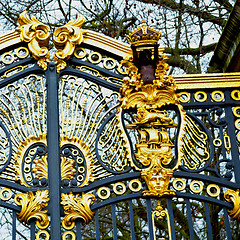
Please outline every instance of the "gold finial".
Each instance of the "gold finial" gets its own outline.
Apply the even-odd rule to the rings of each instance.
[[[161,33],[155,29],[152,28],[148,26],[147,27],[146,20],[142,20],[141,23],[140,27],[139,27],[133,32],[128,35],[127,38],[131,44],[135,46],[148,45],[153,45],[157,44],[158,40],[160,39]]]

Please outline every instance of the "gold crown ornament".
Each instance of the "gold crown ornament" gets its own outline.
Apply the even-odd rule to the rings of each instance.
[[[132,45],[135,46],[149,45],[153,45],[157,44],[158,40],[160,39],[161,33],[158,31],[148,26],[147,25],[145,20],[142,20],[140,27],[139,27],[133,32],[128,35],[127,38]]]

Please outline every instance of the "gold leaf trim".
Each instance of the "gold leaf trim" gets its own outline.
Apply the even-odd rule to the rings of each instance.
[[[94,214],[95,213],[91,211],[90,206],[91,205],[92,205],[95,200],[95,196],[94,195],[90,193],[86,193],[86,194],[82,193],[82,198],[78,193],[76,196],[71,193],[70,194],[66,194],[62,193],[61,196],[61,200],[62,198],[61,204],[63,205],[65,216],[62,222],[63,227],[68,230],[72,229],[75,225],[75,220],[79,218],[83,220],[85,224],[89,223],[93,218]]]
[[[30,18],[26,10],[24,12],[20,14],[18,21],[21,26],[17,27],[16,31],[20,33],[20,37],[21,41],[27,42],[29,50],[32,54],[32,56],[39,62],[37,62],[39,66],[45,70],[47,69],[47,63],[50,62],[50,54],[47,48],[48,44],[49,46],[49,42],[50,36],[49,27],[40,22],[34,17]]]
[[[226,201],[231,202],[235,205],[234,206],[232,210],[228,210],[229,215],[235,220],[240,221],[240,200],[239,189],[235,190],[237,191],[231,190],[227,190],[224,194],[224,199],[225,197]]]
[[[75,48],[75,45],[80,44],[82,43],[83,39],[83,31],[81,28],[85,21],[86,20],[84,16],[78,13],[77,15],[77,19],[69,21],[67,24],[56,29],[53,34],[53,41],[57,50],[54,55],[55,65],[56,63],[57,68],[57,72],[64,69],[67,66],[66,61],[71,57],[74,52]]]
[[[49,219],[47,214],[47,210],[42,210],[42,209],[47,207],[49,201],[48,194],[48,190],[42,191],[38,190],[35,194],[35,196],[33,192],[21,193],[16,194],[14,200],[17,205],[22,206],[21,212],[17,214],[18,217],[21,222],[25,222],[27,225],[31,219],[36,219],[37,226],[41,229],[44,229],[48,227],[49,223]]]

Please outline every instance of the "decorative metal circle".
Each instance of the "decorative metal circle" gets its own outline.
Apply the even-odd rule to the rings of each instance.
[[[27,175],[29,176],[26,176],[26,180],[29,182],[33,181],[32,180],[32,176],[31,175]]]
[[[80,47],[78,48],[76,48],[74,52],[74,56],[79,59],[80,59],[84,58],[87,54],[86,50],[84,48]],[[82,52],[81,56],[80,54],[79,56],[79,52]]]
[[[123,65],[121,64],[120,64],[117,69],[119,73],[124,75],[128,73],[127,72],[126,69],[124,72],[122,69]]]
[[[102,59],[102,55],[100,53],[96,52],[91,52],[93,53],[90,53],[88,58],[90,62],[94,64],[98,64]],[[97,56],[97,60],[92,59],[94,58],[92,57]]]
[[[201,102],[205,102],[207,99],[207,94],[206,93],[202,91],[199,91],[195,93],[194,96],[196,100],[196,101]]]
[[[74,233],[71,231],[67,231],[65,232],[64,232],[62,236],[62,240],[66,240],[67,239],[66,236],[69,235],[71,236],[71,240],[75,240],[76,238],[75,233]]]
[[[193,180],[190,184],[190,188],[193,193],[200,193],[203,189],[203,183],[199,181],[195,180]],[[197,184],[197,188],[196,186]]]
[[[4,188],[0,190],[0,199],[4,201],[10,200],[13,194],[11,190],[12,189]],[[4,197],[4,193],[9,193],[5,196]]]
[[[213,142],[214,146],[219,147],[222,145],[222,140],[218,138],[214,139]]]
[[[134,179],[130,181],[129,184],[129,189],[133,192],[139,192],[142,188],[142,182],[141,184],[140,180]],[[136,186],[138,187],[134,187],[134,184],[138,185]]]
[[[41,231],[37,232],[36,236],[36,240],[40,240],[40,235],[44,234],[45,235],[45,239],[43,240],[49,240],[50,238],[50,237],[49,233],[45,230],[39,230]]]
[[[185,180],[179,178],[175,178],[177,179],[174,179],[173,184],[173,186],[175,190],[180,191],[184,190],[186,188],[186,184]]]
[[[29,54],[29,50],[25,47],[20,47],[16,49],[16,53],[17,57],[21,59],[26,58]],[[21,54],[21,52],[26,52],[23,54]]]
[[[30,172],[30,167],[29,166],[25,166],[24,169],[25,174],[26,173]]]
[[[98,189],[97,193],[99,197],[99,198],[104,200],[108,198],[110,195],[110,189],[106,187],[102,187]],[[103,191],[107,192],[106,193],[106,195],[103,195],[102,192]]]
[[[237,139],[240,143],[240,131],[237,135]]]
[[[215,197],[219,196],[220,192],[220,190],[219,186],[218,186],[214,184],[211,184],[207,186],[206,190],[209,196],[214,197]]]
[[[25,163],[31,163],[32,160],[31,157],[27,157],[24,159]]]
[[[36,153],[36,149],[32,149],[29,151],[30,155],[34,155]]]
[[[73,155],[76,156],[79,154],[79,151],[75,149],[73,149],[72,152]]]
[[[2,54],[1,58],[2,62],[6,64],[10,64],[14,62],[14,57],[13,53],[9,52],[4,52],[6,53]],[[9,59],[5,59],[6,56],[7,58],[7,56],[11,57]]]
[[[224,100],[224,93],[221,91],[213,91],[211,94],[212,99],[217,102],[220,102]],[[220,94],[220,98],[219,98],[215,96],[219,96]]]
[[[126,192],[126,188],[125,184],[121,182],[118,182],[114,184],[113,189],[114,193],[119,194],[117,195],[121,195],[125,193]],[[118,190],[119,185],[122,189],[120,190]]]
[[[237,119],[235,122],[235,128],[238,130],[240,130],[240,119]]]
[[[83,162],[83,158],[78,156],[76,160],[78,164],[82,164]]]
[[[190,100],[190,93],[186,92],[182,92],[180,93],[179,94],[179,98],[180,102],[185,103],[189,102]]]
[[[110,70],[115,68],[116,66],[116,60],[112,58],[107,58],[105,59],[104,60],[103,65],[106,69]],[[109,64],[108,62],[112,63],[111,64],[109,67],[108,63]]]
[[[240,91],[238,90],[233,90],[231,93],[231,95],[232,99],[236,100],[240,100]]]
[[[81,166],[81,167],[78,168],[78,172],[83,173],[85,172],[85,168]]]
[[[84,178],[82,175],[78,175],[77,177],[77,181],[81,182],[85,179]]]
[[[240,117],[240,113],[237,112],[240,112],[240,107],[238,106],[237,108],[236,106],[233,110],[233,112],[234,116],[239,117]]]

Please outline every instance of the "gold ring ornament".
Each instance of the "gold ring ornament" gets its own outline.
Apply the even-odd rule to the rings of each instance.
[[[203,189],[203,183],[197,180],[193,180],[190,184],[190,188],[192,192],[197,194],[201,192]]]
[[[224,93],[221,91],[213,91],[211,94],[212,99],[217,102],[220,102],[224,100]]]
[[[231,92],[231,96],[233,100],[238,100],[236,101],[240,100],[240,91],[238,90],[234,90]]]
[[[207,99],[207,94],[206,93],[202,91],[199,91],[195,93],[194,96],[196,100],[196,101],[201,102],[205,102]]]
[[[221,139],[217,138],[213,140],[213,142],[214,146],[219,147],[223,144],[222,143]]]
[[[234,108],[233,111],[234,116],[235,116],[239,118],[240,116],[240,107],[238,106]]]
[[[14,57],[13,53],[9,52],[6,52],[2,54],[1,59],[4,64],[10,64],[14,62]]]
[[[103,65],[106,69],[111,70],[115,68],[116,66],[116,60],[112,58],[106,58],[105,60],[104,58]],[[109,64],[110,62],[110,66]]]
[[[220,192],[220,190],[219,186],[218,186],[214,184],[211,184],[207,186],[206,190],[209,196],[214,197],[215,197],[219,196]]]
[[[141,184],[140,180],[134,179],[130,181],[129,184],[129,189],[133,192],[139,192],[142,188],[142,182]],[[137,187],[134,186],[135,184],[136,186]]]
[[[20,47],[16,49],[16,54],[18,58],[22,59],[26,58],[29,54],[29,50],[25,47]]]
[[[186,92],[182,92],[178,94],[179,96],[179,101],[183,103],[186,103],[190,101],[190,93]]]
[[[240,130],[240,119],[237,119],[235,122],[235,128],[238,130]]]
[[[62,240],[65,240],[69,238],[66,238],[68,234],[69,235],[71,236],[71,240],[76,240],[76,235],[71,231],[68,231],[64,232],[62,236]]]
[[[13,194],[11,190],[7,188],[4,188],[0,190],[0,199],[4,201],[10,200]]]
[[[175,178],[177,179],[174,179],[173,184],[173,186],[175,190],[180,191],[184,190],[186,188],[186,184],[185,180],[179,178]]]
[[[50,237],[49,233],[45,230],[39,230],[41,231],[37,232],[36,236],[36,240],[40,240],[40,236],[43,235],[45,235],[45,239],[43,240],[49,240],[50,238]],[[41,238],[42,240],[42,237]]]
[[[106,187],[102,187],[98,189],[97,194],[99,197],[99,198],[104,200],[108,198],[109,198],[110,194],[110,189]],[[104,195],[101,193],[103,192],[105,191],[107,193]]]
[[[74,52],[74,56],[79,59],[83,59],[87,54],[86,50],[84,48],[80,47],[76,48]],[[83,54],[80,54],[81,53]]]
[[[126,192],[126,188],[125,184],[121,182],[118,182],[114,184],[113,189],[114,193],[118,194],[116,195],[121,195],[125,193]],[[121,187],[121,190],[118,190],[118,187]]]
[[[96,64],[98,64],[102,59],[102,55],[100,53],[96,52],[91,52],[88,57],[88,59],[91,63]],[[97,59],[95,60],[93,59],[95,55],[96,57],[97,55]]]

